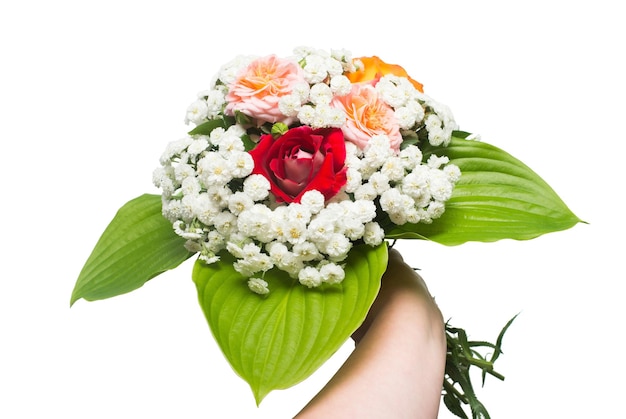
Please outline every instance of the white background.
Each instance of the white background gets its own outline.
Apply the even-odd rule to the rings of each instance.
[[[504,340],[504,354],[496,364],[506,381],[491,379],[478,392],[493,418],[618,417],[623,388],[623,238],[624,79],[623,44],[626,34],[616,2],[536,1],[512,2],[326,1],[126,1],[84,2],[63,0],[4,2],[0,8],[0,148],[2,271],[0,281],[0,418],[64,417],[69,418],[290,418],[322,387],[350,351],[349,343],[310,379],[288,390],[272,392],[257,409],[247,385],[234,374],[218,350],[197,303],[189,262],[132,293],[101,302],[78,301],[71,310],[68,301],[76,278],[98,237],[122,203],[145,192],[157,193],[150,176],[166,143],[185,134],[184,111],[197,92],[206,88],[218,67],[238,54],[289,54],[295,45],[350,49],[355,56],[378,55],[388,62],[401,64],[413,78],[423,81],[427,93],[451,107],[461,127],[520,158],[547,180],[577,215],[590,223],[527,242],[504,241],[493,244],[470,244],[452,248],[417,241],[401,245],[405,258],[420,269],[450,323],[468,329],[471,338],[493,340],[508,318],[521,313]],[[453,417],[442,406],[440,418]]]

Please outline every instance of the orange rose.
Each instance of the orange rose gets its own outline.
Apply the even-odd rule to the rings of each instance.
[[[346,121],[342,128],[345,139],[353,143],[364,150],[373,135],[386,135],[389,139],[391,148],[398,151],[402,138],[399,128],[399,124],[392,108],[379,98],[376,90],[370,83],[357,83],[352,85],[352,90],[348,95],[334,97],[331,103],[332,107],[343,110],[346,115]]]
[[[406,77],[418,91],[423,92],[423,85],[409,77],[406,71],[400,65],[390,64],[386,63],[376,56],[371,57],[364,57],[358,58],[363,64],[364,68],[354,72],[345,74],[352,83],[368,82],[374,80],[376,81],[385,75],[390,74],[401,77]]]

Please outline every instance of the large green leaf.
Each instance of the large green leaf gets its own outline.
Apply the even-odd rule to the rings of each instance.
[[[387,247],[383,244],[375,248],[363,245],[354,247],[346,261],[345,278],[341,284],[309,289],[303,286],[283,272],[275,269],[267,272],[264,278],[269,283],[270,293],[264,296],[252,293],[248,288],[246,279],[234,270],[232,257],[224,253],[220,262],[208,265],[199,260],[194,265],[193,278],[197,287],[199,300],[215,339],[234,370],[249,383],[258,405],[271,390],[287,388],[305,379],[327,360],[349,337],[363,321],[380,287],[380,279],[387,266]]]
[[[165,271],[176,267],[192,255],[184,246],[184,239],[176,235],[170,223],[161,214],[161,197],[157,195],[144,194],[128,202],[121,207],[98,241],[80,273],[72,293],[70,305],[81,298],[88,300],[104,299],[132,291],[140,287],[147,281]]]
[[[566,205],[552,188],[540,177],[526,165],[501,149],[480,141],[468,140],[463,138],[466,134],[457,131],[448,147],[430,147],[423,151],[426,158],[431,154],[450,157],[450,162],[459,166],[462,174],[450,200],[446,204],[445,214],[431,224],[418,223],[392,227],[387,233],[387,238],[424,238],[448,245],[456,245],[469,241],[490,242],[506,238],[522,240],[534,238],[546,233],[568,229],[581,221]]]

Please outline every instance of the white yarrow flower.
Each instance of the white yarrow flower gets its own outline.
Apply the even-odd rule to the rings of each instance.
[[[345,273],[344,269],[340,266],[334,263],[329,263],[322,265],[319,271],[323,282],[330,284],[337,284],[343,281],[345,277]]]
[[[300,97],[297,95],[291,94],[293,95],[285,95],[279,99],[279,109],[281,113],[288,117],[293,117],[297,116],[301,108],[302,103]]]
[[[333,233],[324,244],[323,251],[332,258],[336,258],[342,260],[347,256],[348,252],[352,246],[352,244],[349,239],[342,234],[337,233]]]
[[[376,246],[382,243],[384,239],[385,233],[378,223],[374,222],[366,223],[364,229],[363,239],[365,243],[371,246]]]
[[[323,105],[328,105],[331,101],[333,97],[333,94],[330,87],[325,83],[317,83],[311,87],[309,94],[309,99],[313,104],[318,105],[322,104]]]
[[[233,178],[244,178],[250,174],[254,168],[254,161],[251,155],[244,151],[235,151],[230,153],[228,157],[230,163],[230,173]]]
[[[260,278],[254,277],[253,277],[248,280],[247,284],[250,290],[256,293],[261,295],[265,295],[269,293],[268,283],[264,280]]]
[[[298,279],[301,284],[311,288],[319,286],[322,282],[322,278],[319,271],[313,267],[308,266],[299,271]]]
[[[207,117],[208,113],[208,106],[206,100],[195,100],[187,109],[185,119],[185,123],[192,123],[198,125],[204,121]]]
[[[307,207],[311,214],[316,214],[323,209],[324,205],[324,201],[325,199],[323,194],[316,190],[312,189],[304,193],[301,198],[301,203]]]
[[[193,140],[187,149],[187,152],[192,155],[197,155],[204,151],[209,147],[209,143],[205,137],[201,136]]]
[[[237,215],[246,210],[249,210],[254,204],[254,200],[250,196],[243,192],[238,191],[231,195],[228,199],[228,208],[232,214]]]
[[[268,196],[271,185],[265,176],[258,174],[254,174],[249,176],[244,180],[243,187],[243,192],[250,197],[253,201],[260,201],[264,199]]]
[[[330,88],[333,93],[337,96],[343,96],[350,93],[352,86],[350,80],[344,75],[338,75],[332,77],[330,81]]]

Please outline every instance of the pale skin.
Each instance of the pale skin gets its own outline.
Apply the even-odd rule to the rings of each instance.
[[[383,276],[381,289],[364,323],[353,335],[356,345],[351,355],[328,383],[304,408],[296,417],[297,419],[326,418],[341,419],[345,418],[374,419],[386,418],[403,419],[436,419],[439,409],[446,357],[445,325],[440,311],[430,294],[423,280],[411,267],[406,264],[398,251],[391,249],[389,253],[389,262],[387,270]]]

